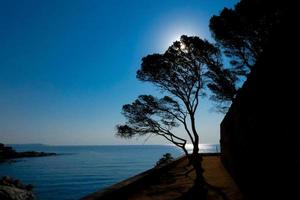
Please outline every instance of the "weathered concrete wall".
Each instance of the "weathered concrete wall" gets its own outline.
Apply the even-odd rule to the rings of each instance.
[[[298,40],[294,31],[294,26],[290,20],[292,18],[288,18],[276,32],[265,50],[264,54],[258,61],[236,98],[221,124],[221,157],[224,164],[241,188],[247,195],[249,199],[269,199],[282,197],[282,199],[288,199],[286,195],[297,195],[296,182],[299,182],[299,172],[300,168],[299,161],[300,155],[298,139],[299,130],[296,129],[299,123],[297,119],[299,103],[298,99],[300,78],[298,74],[299,66],[297,62],[297,53],[293,48]]]

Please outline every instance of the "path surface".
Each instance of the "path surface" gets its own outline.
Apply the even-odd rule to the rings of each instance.
[[[198,195],[191,192],[195,176],[195,172],[190,170],[187,166],[187,158],[183,158],[171,164],[174,164],[168,168],[164,168],[164,170],[155,171],[150,173],[144,172],[149,175],[140,178],[136,178],[141,176],[133,177],[115,185],[109,188],[104,192],[100,191],[83,198],[85,200],[106,200],[117,199],[140,200],[198,200]],[[203,158],[203,167],[205,171],[204,175],[206,180],[211,186],[208,192],[208,200],[243,200],[242,194],[233,180],[221,163],[219,155],[205,155]],[[188,171],[192,171],[186,175]]]
[[[157,200],[186,199],[183,194],[187,193],[192,186],[195,175],[192,171],[188,176],[184,175],[188,169],[186,168],[187,162],[186,159],[179,163],[165,174],[162,175],[151,183],[147,183],[140,185],[136,188],[136,192],[130,194],[127,198],[131,200]],[[237,186],[231,177],[225,169],[222,164],[219,156],[204,156],[203,162],[203,166],[205,171],[204,175],[208,183],[221,190],[226,196],[227,200],[242,200],[243,198]],[[209,200],[223,200],[222,196],[213,190],[209,190],[208,197]]]

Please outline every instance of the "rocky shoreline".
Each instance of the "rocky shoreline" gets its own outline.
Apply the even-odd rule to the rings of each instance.
[[[32,193],[33,186],[29,184],[28,185],[24,184],[19,180],[18,179],[14,179],[8,176],[4,176],[0,181],[0,199],[3,200],[36,200],[36,198],[33,192]]]
[[[14,179],[8,176],[5,176],[0,179],[0,199],[3,200],[36,200],[36,198],[33,192],[32,193],[33,186],[29,184],[28,185],[24,184],[19,180],[18,179]],[[57,155],[56,153],[52,153],[40,152],[32,151],[18,152],[11,147],[9,146],[5,146],[4,144],[0,143],[0,163],[8,161],[12,159],[22,158],[29,157],[37,157],[52,156]]]

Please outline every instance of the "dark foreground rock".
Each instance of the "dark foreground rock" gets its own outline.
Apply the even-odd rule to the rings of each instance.
[[[32,191],[33,186],[24,184],[19,180],[15,179],[10,178],[12,177],[4,176],[0,181],[0,199],[3,200],[36,200],[36,198],[33,192]]]
[[[6,186],[4,186],[0,185],[0,199],[3,200],[36,200],[36,199],[32,191],[29,191],[22,189]]]

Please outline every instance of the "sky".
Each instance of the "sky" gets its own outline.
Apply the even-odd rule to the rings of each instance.
[[[140,94],[150,94],[161,95],[151,84],[143,83],[136,79],[136,72],[140,66],[142,57],[155,53],[163,53],[172,42],[179,39],[180,35],[198,36],[212,41],[208,26],[210,17],[219,13],[223,7],[232,7],[238,0],[126,0],[42,0],[0,0],[0,142],[8,144],[37,143],[56,145],[105,145],[128,144],[168,144],[165,140],[156,135],[145,142],[145,138],[138,138],[127,140],[115,137],[115,126],[126,121],[121,113],[122,105],[133,102]],[[213,104],[204,98],[200,103],[199,112],[197,116],[197,126],[200,137],[201,143],[219,143],[219,125],[224,116],[213,111]],[[179,135],[184,135],[183,131],[178,129]]]

